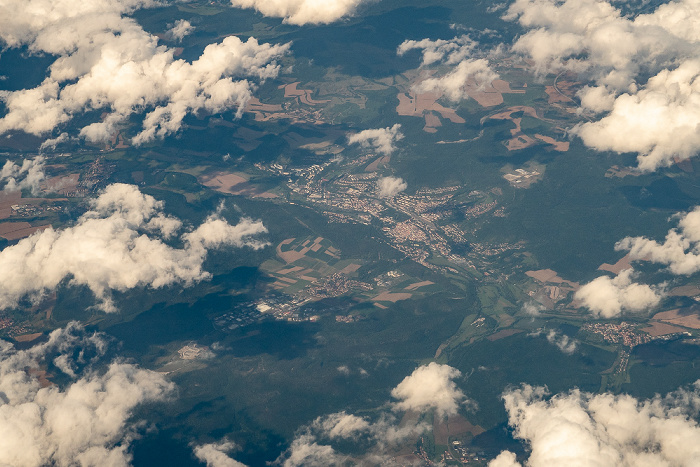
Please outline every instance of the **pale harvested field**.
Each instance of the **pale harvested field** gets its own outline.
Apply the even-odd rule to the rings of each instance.
[[[9,209],[12,205],[16,204],[20,204],[21,196],[21,191],[14,191],[10,192],[0,191],[0,209]]]
[[[491,107],[499,105],[503,103],[503,97],[501,93],[496,91],[487,91],[475,89],[467,89],[468,96],[475,100],[477,103],[483,107]]]
[[[252,185],[242,176],[232,173],[216,172],[216,173],[199,177],[200,183],[215,190],[223,193],[261,198],[274,198],[278,197],[276,194],[263,191]]]
[[[45,225],[32,227],[27,222],[18,222],[16,223],[12,223],[0,224],[0,236],[10,241],[28,237],[36,232],[44,230],[51,225]],[[24,225],[20,227],[16,224]],[[8,225],[12,227],[4,227]]]
[[[556,150],[561,152],[565,152],[569,150],[570,142],[558,141],[553,138],[535,133],[535,137],[546,143],[551,144],[554,148]]]
[[[44,334],[39,332],[40,333],[27,334],[19,336],[14,337],[14,340],[18,342],[29,342],[34,340],[42,336]]]
[[[653,319],[663,321],[668,323],[695,329],[700,329],[700,317],[696,310],[686,309],[684,310],[678,309],[658,313],[652,317]]]
[[[685,285],[687,286],[682,286],[671,289],[668,293],[669,296],[684,296],[691,297],[695,296],[700,295],[700,290],[697,286],[691,285]]]
[[[0,236],[3,236],[12,232],[19,230],[26,229],[32,226],[27,222],[9,222],[0,224]]]
[[[303,270],[304,268],[300,266],[295,266],[293,267],[276,271],[276,274],[286,275],[287,274],[298,272]]]
[[[295,239],[295,238],[284,239],[277,247],[276,250],[277,255],[287,263],[292,263],[295,261],[304,257],[303,253],[292,250],[288,251],[282,251],[281,248],[284,244],[285,245],[292,243]]]
[[[427,281],[418,282],[411,284],[406,287],[405,286],[405,290],[414,290],[421,287],[434,284],[434,282],[425,280]]]
[[[324,247],[320,243],[325,238],[321,237],[317,237],[314,241],[307,240],[302,243],[303,248],[299,251],[292,250],[288,251],[282,251],[282,246],[293,243],[295,238],[284,239],[276,248],[277,255],[287,263],[292,263],[302,258],[310,251],[317,251]],[[339,259],[339,256],[335,253],[337,250],[330,247],[325,250],[325,253],[332,257]],[[293,272],[299,271],[299,269],[291,268],[284,271]],[[307,273],[312,270],[306,270],[301,273]],[[333,253],[329,250],[334,249]]]
[[[577,94],[574,88],[578,83],[570,81],[562,80],[558,82],[558,89],[563,92],[558,92],[554,86],[546,86],[545,91],[548,96],[548,104],[566,103],[575,104],[573,97]]]
[[[520,94],[524,94],[526,91],[523,89],[518,90],[514,90],[510,88],[510,83],[506,81],[501,79],[497,79],[492,82],[492,87],[497,91],[503,94],[510,93]]]
[[[216,172],[216,173],[210,176],[204,176],[200,177],[203,185],[207,186],[221,192],[232,194],[234,194],[233,188],[237,185],[247,183],[247,180],[241,176],[231,173]]]
[[[640,329],[645,332],[646,332],[653,337],[676,333],[685,331],[684,329],[668,324],[654,321],[656,322],[650,322],[650,326]]]
[[[522,118],[513,118],[511,115],[516,112],[522,111],[527,115],[535,118],[539,118],[534,108],[527,106],[515,106],[509,108],[505,111],[492,115],[487,118],[499,120],[510,120],[514,123],[515,128],[510,130],[512,137],[507,143],[506,146],[509,151],[523,149],[531,146],[536,143],[535,139],[523,133],[521,127]],[[542,135],[534,135],[539,139],[555,146],[555,149],[562,151],[568,150],[569,143],[563,143]]]
[[[305,104],[310,105],[316,105],[326,103],[331,101],[325,100],[316,101],[311,98],[312,90],[296,89],[300,82],[296,82],[286,85],[279,86],[284,88],[286,98],[299,98],[299,101]]]
[[[353,273],[357,271],[361,266],[362,265],[352,263],[341,270],[339,272],[343,274],[348,275]]]
[[[410,96],[400,92],[397,96],[399,103],[396,109],[398,114],[404,116],[408,116],[423,117],[425,113],[433,111],[438,113],[444,118],[458,124],[465,123],[465,120],[461,117],[452,109],[446,108],[436,102],[441,96],[441,94],[432,92],[415,95],[411,91]]]
[[[412,294],[408,293],[396,293],[384,292],[379,295],[373,298],[372,300],[377,301],[383,301],[396,302],[400,300],[404,300],[412,298]]]
[[[264,104],[260,102],[258,98],[252,97],[246,105],[245,110],[246,112],[253,113],[255,121],[266,121],[277,118],[283,118],[288,116],[282,112],[283,109],[281,105]]]
[[[542,269],[544,270],[528,271],[524,274],[535,279],[540,282],[550,282],[559,283],[563,282],[563,279],[559,277],[556,271],[549,269]]]
[[[546,86],[545,91],[548,96],[548,104],[565,103],[570,103],[571,99],[567,97],[562,95],[552,86]]]
[[[276,104],[265,104],[260,101],[257,97],[251,97],[247,104],[247,108],[249,111],[270,112],[281,112],[283,109],[282,105]]]
[[[533,107],[527,106],[512,106],[514,107],[509,107],[506,111],[495,114],[487,118],[496,119],[511,119],[511,114],[517,112],[521,111],[525,114],[534,118],[540,119],[537,115],[536,111]]]
[[[384,166],[385,167],[387,167],[391,159],[391,155],[387,155],[385,156],[381,156],[376,159],[365,168],[365,172],[373,172],[377,170],[380,164]]]
[[[631,268],[631,259],[629,253],[612,265],[612,264],[605,263],[599,266],[598,270],[611,272],[617,275],[623,270]]]
[[[504,103],[503,94],[511,93],[522,94],[526,93],[524,89],[518,90],[510,89],[510,83],[501,79],[495,80],[490,85],[478,85],[474,79],[470,79],[465,86],[465,90],[468,96],[475,100],[480,105],[483,107],[492,107]]]
[[[437,132],[436,128],[442,126],[442,124],[438,116],[431,112],[425,114],[424,119],[425,117],[425,124],[424,131],[428,131],[431,129]]]
[[[522,133],[521,133],[507,141],[506,147],[510,151],[524,149],[531,146],[535,143],[534,139]]]

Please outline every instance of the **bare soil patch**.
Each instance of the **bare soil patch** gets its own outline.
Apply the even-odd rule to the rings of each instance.
[[[664,322],[681,326],[694,329],[700,329],[700,317],[698,313],[700,313],[700,308],[695,306],[688,308],[671,310],[658,313],[652,317],[655,320],[664,321]]]
[[[682,332],[684,331],[684,329],[668,324],[656,321],[651,321],[650,326],[640,329],[645,332],[646,332],[653,337]]]
[[[413,295],[409,293],[396,293],[384,292],[376,296],[371,300],[377,301],[381,301],[396,302],[402,300],[410,299]]]
[[[405,287],[405,290],[414,290],[424,286],[430,285],[434,284],[434,282],[425,280],[427,281],[417,282],[409,285]]]
[[[605,263],[599,266],[598,270],[611,272],[617,275],[623,270],[631,268],[631,259],[629,253],[615,263],[614,265],[612,264]]]

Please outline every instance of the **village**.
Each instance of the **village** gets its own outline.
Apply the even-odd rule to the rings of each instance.
[[[499,255],[508,251],[522,249],[524,245],[507,243],[491,244],[469,241],[466,236],[473,238],[478,228],[465,229],[456,223],[445,222],[458,209],[465,221],[477,219],[489,214],[499,217],[505,216],[494,195],[501,190],[490,193],[473,190],[466,195],[467,201],[456,201],[456,196],[460,193],[461,187],[420,188],[413,194],[399,193],[392,197],[380,197],[377,184],[380,177],[378,170],[379,162],[386,163],[386,157],[370,154],[359,158],[366,163],[373,161],[361,172],[335,174],[333,164],[341,162],[333,160],[303,168],[290,168],[277,163],[266,165],[256,163],[257,169],[287,177],[286,185],[290,191],[290,201],[311,204],[318,208],[329,221],[338,223],[379,224],[390,245],[411,259],[424,266],[437,271],[448,271],[445,267],[434,264],[429,258],[437,255],[460,267],[470,269],[490,269],[491,265],[482,263],[483,257]],[[342,162],[344,168],[361,165],[356,161]]]

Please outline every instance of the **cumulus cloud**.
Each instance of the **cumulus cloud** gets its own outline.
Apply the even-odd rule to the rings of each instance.
[[[42,156],[37,156],[32,159],[24,159],[21,166],[9,160],[5,163],[0,171],[0,184],[3,185],[2,191],[16,191],[26,189],[30,190],[33,195],[39,192],[41,183],[45,178],[44,168],[46,159]]]
[[[489,462],[488,467],[522,467],[520,463],[518,462],[515,454],[509,451],[503,451],[495,458]]]
[[[192,62],[174,59],[174,50],[158,45],[158,38],[144,31],[128,14],[139,8],[156,6],[159,2],[148,0],[86,0],[77,7],[70,1],[36,0],[13,0],[0,4],[0,40],[8,47],[26,46],[31,54],[51,54],[57,57],[49,68],[47,78],[36,88],[0,92],[6,111],[0,122],[0,133],[18,129],[36,135],[44,135],[71,120],[75,115],[88,110],[103,110],[108,113],[102,120],[80,129],[80,136],[92,141],[107,140],[119,125],[134,113],[146,111],[141,130],[131,142],[135,145],[165,136],[180,129],[185,114],[202,111],[214,113],[234,109],[241,113],[255,86],[250,80],[263,80],[276,76],[279,68],[275,60],[287,52],[289,45],[260,44],[254,37],[244,42],[231,35],[219,43],[207,46],[200,57]],[[186,30],[180,22],[178,34]]]
[[[421,417],[400,421],[394,412],[383,411],[373,419],[350,414],[344,411],[316,418],[310,425],[301,429],[287,450],[274,463],[286,467],[313,465],[321,466],[348,463],[355,465],[383,465],[391,459],[390,452],[403,442],[430,430],[430,425],[424,422]],[[459,371],[447,365],[431,363],[417,369],[394,388],[390,394],[399,401],[390,405],[393,411],[412,411],[423,414],[434,410],[439,417],[456,414],[460,406],[466,402],[466,398],[462,391],[457,388],[453,380],[461,375]],[[353,446],[352,455],[343,453],[349,446]]]
[[[454,65],[459,63],[466,59],[474,53],[478,43],[465,34],[450,40],[436,40],[424,39],[419,41],[413,40],[407,40],[398,46],[397,53],[400,57],[412,50],[420,50],[422,55],[421,67],[423,67],[442,62]]]
[[[584,285],[575,293],[574,298],[581,301],[584,306],[590,309],[593,314],[605,318],[611,318],[619,315],[626,311],[639,312],[649,309],[659,304],[663,296],[662,290],[658,287],[652,287],[648,285],[633,282],[634,271],[630,268],[623,271],[616,277],[601,276]]]
[[[365,130],[353,135],[348,136],[348,144],[360,144],[362,148],[367,148],[375,151],[378,153],[388,155],[396,150],[394,143],[400,140],[405,136],[400,132],[401,124],[396,124],[391,127]]]
[[[389,198],[393,197],[407,188],[407,184],[402,178],[390,176],[385,177],[381,177],[378,181],[377,186],[379,190],[378,196],[381,198]]]
[[[653,240],[643,237],[626,237],[615,245],[616,250],[628,250],[631,258],[635,260],[648,260],[653,262],[667,265],[670,272],[679,275],[689,275],[700,271],[700,206],[680,217],[677,228],[669,230],[663,243],[659,243]]]
[[[279,456],[274,464],[289,467],[312,465],[324,466],[350,463],[354,465],[381,465],[389,459],[388,451],[411,437],[415,437],[430,429],[429,425],[420,421],[402,423],[392,414],[383,413],[376,421],[371,421],[367,418],[349,414],[343,411],[318,418],[299,432],[287,450]],[[350,446],[354,446],[354,455],[342,453]],[[358,450],[363,453],[358,455]]]
[[[183,38],[193,32],[195,28],[191,24],[190,22],[186,20],[181,19],[176,21],[174,25],[167,31],[166,36],[171,39],[178,41],[182,41]]]
[[[700,459],[700,428],[692,417],[696,412],[699,399],[697,382],[693,391],[682,390],[664,397],[658,396],[650,400],[638,400],[628,395],[598,394],[585,393],[578,390],[549,397],[546,388],[525,385],[521,388],[506,392],[503,397],[509,417],[509,423],[514,429],[514,436],[524,440],[529,444],[530,450],[526,465],[533,467],[540,467],[556,465],[620,465],[629,466],[696,465]],[[512,453],[504,452],[495,460],[490,463],[490,467],[520,466]]]
[[[107,312],[115,310],[110,297],[110,290],[123,291],[137,287],[149,287],[158,288],[177,283],[188,286],[211,276],[201,268],[209,249],[227,246],[262,248],[267,244],[255,236],[267,231],[261,222],[244,219],[232,226],[217,214],[213,214],[195,229],[177,236],[182,227],[181,221],[162,212],[163,203],[148,195],[142,194],[135,185],[111,184],[92,204],[91,209],[81,216],[73,226],[60,230],[49,228],[24,239],[0,252],[0,309],[17,306],[20,299],[38,300],[47,290],[55,289],[65,278],[72,285],[87,286],[99,301],[98,307]],[[182,243],[182,248],[170,246],[165,240],[176,240]]]
[[[419,367],[392,390],[391,395],[400,401],[394,404],[397,410],[412,410],[421,412],[434,408],[438,416],[444,416],[456,414],[460,405],[466,401],[466,397],[453,380],[461,375],[460,371],[450,366],[431,362],[430,364]]]
[[[451,71],[437,78],[429,78],[422,81],[415,86],[415,90],[419,92],[440,92],[448,99],[455,102],[469,98],[465,87],[472,78],[480,88],[492,83],[499,75],[491,69],[486,59],[478,59],[474,60],[465,60],[460,63]]]
[[[473,58],[478,43],[465,35],[448,40],[435,40],[425,39],[418,41],[412,40],[404,41],[397,49],[397,54],[401,56],[412,50],[422,50],[421,68],[435,63],[448,66],[449,71],[436,78],[429,78],[421,81],[414,86],[414,90],[418,92],[438,92],[454,102],[468,98],[465,86],[473,80],[477,86],[483,87],[488,85],[498,78],[498,74],[492,70],[487,60],[483,58]]]
[[[548,342],[554,345],[560,349],[564,354],[570,355],[574,353],[578,345],[577,341],[564,334],[562,334],[554,330],[550,330],[547,334],[546,338]]]
[[[245,464],[239,462],[229,457],[228,453],[236,449],[236,445],[232,442],[228,441],[223,441],[218,443],[212,443],[195,446],[193,450],[196,458],[202,462],[206,463],[207,467],[245,467]]]
[[[277,0],[273,1],[263,0],[231,0],[232,6],[240,8],[253,8],[265,16],[274,17],[282,17],[284,22],[295,25],[316,24],[326,24],[331,23],[353,14],[359,5],[368,0],[328,0],[319,2],[314,0]]]
[[[2,397],[0,408],[0,464],[21,466],[126,465],[130,462],[129,444],[136,434],[136,425],[129,422],[135,408],[142,403],[165,400],[175,387],[158,373],[141,369],[129,363],[113,362],[103,372],[94,368],[107,347],[107,342],[102,335],[88,334],[76,323],[71,323],[64,329],[58,329],[50,334],[48,341],[26,350],[17,350],[8,342],[0,341],[0,393]],[[71,368],[70,381],[63,386],[40,384],[38,377],[27,369],[37,369],[43,365],[49,365],[50,372],[61,371],[62,367]]]
[[[515,0],[504,18],[518,21],[528,31],[515,42],[512,49],[530,57],[540,74],[568,70],[578,73],[593,84],[580,91],[582,110],[604,114],[600,119],[578,125],[573,130],[587,146],[600,150],[638,153],[639,169],[647,171],[672,164],[674,156],[684,158],[696,155],[700,147],[700,138],[695,129],[700,123],[700,54],[697,48],[700,6],[695,0],[681,0],[660,5],[654,12],[627,17],[609,2],[598,0]]]
[[[304,434],[297,437],[293,440],[289,449],[276,460],[276,464],[285,467],[298,467],[302,466],[319,467],[323,467],[331,465],[342,465],[348,458],[339,454],[331,446],[318,444],[313,435],[309,434]]]
[[[322,432],[326,433],[331,439],[346,438],[353,438],[362,433],[370,431],[372,427],[366,419],[344,412],[340,412],[324,417],[319,417],[313,422],[313,426]]]

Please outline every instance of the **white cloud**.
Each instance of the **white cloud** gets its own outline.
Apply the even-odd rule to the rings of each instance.
[[[389,198],[393,197],[407,188],[407,183],[402,179],[398,177],[388,176],[386,177],[382,177],[378,180],[377,184],[379,191],[378,196],[381,198]]]
[[[533,317],[537,317],[540,316],[542,311],[545,310],[545,307],[539,303],[534,301],[529,301],[524,304],[522,308],[523,312]]]
[[[487,60],[483,59],[477,59],[475,60],[465,60],[460,63],[449,72],[438,78],[429,78],[422,81],[415,86],[415,90],[419,92],[440,92],[448,99],[455,102],[469,98],[465,88],[471,78],[475,81],[479,87],[483,88],[491,83],[500,76],[491,69]]]
[[[353,14],[359,5],[368,1],[366,0],[327,0],[323,1],[311,0],[231,0],[232,6],[240,8],[254,8],[265,16],[274,17],[283,17],[285,23],[297,25],[314,24],[326,24],[331,23]]]
[[[365,130],[353,135],[348,136],[348,144],[359,144],[364,148],[368,148],[382,154],[388,155],[396,150],[394,143],[400,140],[405,136],[400,132],[401,124],[396,124],[391,127]]]
[[[415,92],[439,92],[452,101],[457,101],[469,98],[465,88],[471,79],[479,86],[483,87],[488,85],[498,78],[498,74],[491,69],[487,60],[482,58],[472,58],[479,44],[465,35],[448,40],[436,40],[424,39],[420,41],[408,40],[399,45],[396,52],[400,56],[411,50],[422,50],[422,58],[421,67],[436,64],[441,64],[449,66],[449,71],[436,78],[429,78],[421,81],[414,86]]]
[[[443,416],[456,414],[460,405],[466,401],[465,395],[456,385],[453,379],[461,376],[461,371],[449,366],[431,362],[430,364],[419,367],[392,390],[391,395],[400,401],[393,404],[397,410],[412,410],[422,412],[431,409],[435,409],[438,416]]]
[[[343,438],[355,438],[360,434],[365,433],[371,430],[372,426],[366,419],[344,412],[340,412],[324,417],[319,417],[314,421],[312,426],[322,432],[332,439]]]
[[[149,287],[158,288],[177,283],[187,286],[210,277],[201,267],[209,249],[227,246],[261,248],[267,244],[253,237],[267,231],[261,222],[243,219],[234,227],[215,214],[195,229],[180,236],[183,248],[174,248],[163,241],[174,237],[183,224],[177,219],[162,213],[163,204],[152,197],[141,193],[134,185],[112,184],[92,203],[92,208],[80,217],[74,225],[61,230],[47,229],[22,240],[0,252],[0,309],[16,306],[23,297],[39,299],[45,291],[54,289],[65,279],[69,279],[69,284],[87,286],[99,301],[99,307],[105,311],[115,311],[109,295],[111,290],[123,291],[137,287]]]
[[[406,53],[412,50],[422,50],[422,67],[441,62],[454,65],[459,63],[471,56],[474,52],[478,43],[470,38],[466,34],[449,40],[436,40],[424,39],[419,41],[411,40],[407,40],[398,46],[397,51],[397,55],[402,56]]]
[[[516,455],[509,451],[503,451],[495,458],[489,462],[488,467],[521,467],[521,465],[516,459]]]
[[[164,379],[162,375],[126,363],[112,362],[103,373],[92,368],[103,354],[107,343],[101,335],[89,335],[75,322],[65,328],[52,332],[47,342],[22,351],[17,350],[9,343],[0,340],[0,391],[3,401],[0,407],[0,464],[20,466],[127,465],[130,461],[129,444],[135,435],[134,426],[127,423],[136,407],[145,402],[163,400],[173,391],[174,385]],[[57,370],[64,365],[72,370],[68,373],[72,380],[61,387],[53,384],[42,388],[37,377],[27,370],[49,363],[52,359]],[[59,360],[62,365],[55,365]]]
[[[376,421],[343,412],[345,411],[317,418],[308,426],[301,429],[287,450],[278,457],[274,464],[287,467],[313,465],[323,466],[328,465],[341,465],[350,462],[354,465],[381,465],[390,459],[388,452],[397,447],[401,443],[412,437],[416,437],[430,429],[429,425],[420,421],[400,423],[397,417],[383,412]],[[343,453],[341,449],[348,449],[348,446],[362,447],[362,454],[358,455],[358,449],[352,449],[353,455]]]
[[[583,305],[590,309],[593,314],[605,318],[611,318],[619,315],[626,311],[639,312],[649,309],[659,304],[663,295],[659,287],[654,287],[644,284],[639,284],[632,281],[634,272],[631,268],[623,271],[616,277],[601,276],[584,285],[575,293],[574,298],[581,301]]]
[[[255,86],[248,78],[262,80],[276,76],[279,68],[275,60],[287,52],[289,45],[259,44],[254,37],[244,42],[232,35],[219,43],[207,46],[201,56],[192,63],[174,59],[173,50],[159,45],[156,37],[146,33],[133,19],[123,16],[139,8],[155,6],[157,2],[145,0],[89,0],[76,7],[75,2],[46,0],[11,0],[0,5],[0,39],[10,47],[28,46],[30,53],[58,56],[50,67],[47,78],[35,88],[0,93],[7,112],[0,120],[0,133],[19,130],[38,135],[47,134],[83,111],[101,109],[109,113],[104,119],[80,129],[80,136],[92,141],[103,141],[110,137],[118,125],[134,113],[146,111],[142,131],[131,141],[137,145],[179,130],[186,113],[203,111],[215,113],[236,108],[240,115]]]
[[[682,0],[661,5],[652,13],[626,17],[609,2],[598,0],[515,0],[504,18],[517,21],[529,30],[514,43],[513,50],[529,56],[534,62],[538,73],[572,70],[593,82],[580,92],[583,110],[604,114],[599,120],[580,124],[572,130],[587,145],[600,151],[637,152],[640,170],[649,171],[672,164],[674,155],[682,158],[695,156],[700,149],[700,138],[695,130],[700,123],[700,53],[697,48],[700,26],[700,4],[693,0]]]
[[[530,451],[526,466],[541,467],[556,465],[579,466],[667,466],[696,465],[700,460],[700,428],[690,415],[696,412],[699,399],[697,383],[694,391],[678,391],[663,398],[658,396],[650,400],[638,400],[628,395],[592,394],[577,390],[547,398],[546,388],[526,386],[504,393],[505,405],[515,437],[525,440],[529,445]],[[512,454],[504,453],[490,467],[518,466]]]
[[[37,194],[40,190],[40,184],[45,178],[44,167],[46,159],[42,156],[37,156],[32,159],[24,159],[21,166],[9,160],[5,163],[0,171],[0,184],[4,184],[2,191],[16,191],[24,189],[30,190],[33,194]]]
[[[192,33],[195,29],[190,22],[186,20],[181,19],[176,21],[174,25],[167,31],[166,36],[171,39],[181,42],[184,37]]]
[[[547,334],[546,338],[548,342],[554,345],[560,349],[564,353],[568,355],[573,354],[576,350],[578,343],[575,339],[569,338],[569,336],[560,333],[554,330],[550,330]]]
[[[302,427],[288,449],[280,455],[274,464],[286,467],[313,465],[321,466],[350,464],[355,465],[392,465],[391,452],[407,440],[421,435],[432,428],[421,417],[402,419],[393,413],[382,411],[372,419],[342,412],[319,417],[306,427]],[[394,388],[390,394],[400,401],[390,404],[393,411],[413,411],[423,414],[433,410],[440,416],[456,414],[459,407],[467,399],[452,380],[462,375],[459,371],[447,365],[431,363],[417,369]],[[343,453],[350,447],[351,454]]]
[[[632,260],[646,260],[667,265],[670,272],[679,275],[689,275],[700,271],[700,207],[696,207],[694,210],[680,217],[678,228],[669,230],[663,243],[659,243],[653,240],[642,237],[626,237],[615,245],[616,250],[628,250]]]
[[[206,463],[207,467],[245,467],[245,465],[233,459],[226,454],[236,449],[236,445],[229,441],[223,441],[219,443],[212,443],[195,446],[193,450],[196,457],[202,462]]]
[[[288,450],[277,459],[276,464],[286,467],[296,467],[300,466],[319,467],[323,467],[331,465],[340,465],[347,460],[347,457],[339,454],[330,446],[318,444],[312,434],[304,434],[295,438]]]

